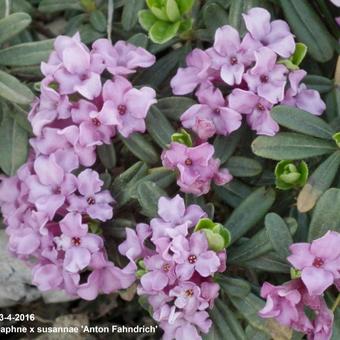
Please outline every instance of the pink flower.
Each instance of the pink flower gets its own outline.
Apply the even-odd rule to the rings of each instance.
[[[121,254],[127,257],[130,261],[134,261],[139,258],[142,258],[149,254],[149,252],[144,244],[145,240],[151,235],[151,230],[149,225],[143,223],[139,223],[136,227],[136,231],[130,228],[126,228],[126,240],[118,246],[118,249]]]
[[[326,108],[325,104],[321,98],[319,92],[315,90],[311,89],[307,89],[305,84],[301,83],[302,79],[306,76],[306,72],[303,70],[298,70],[290,73],[288,77],[290,86],[286,91],[285,96],[281,103],[287,105],[299,108],[303,110],[311,113],[315,115],[321,115]]]
[[[200,219],[208,215],[197,205],[189,205],[187,208],[183,199],[178,194],[174,198],[170,199],[165,197],[161,197],[158,202],[158,217],[153,218],[150,222],[150,225],[152,229],[152,236],[151,240],[154,242],[161,237],[173,238],[179,235],[187,236],[188,232],[188,229],[194,227]]]
[[[34,285],[38,286],[39,290],[44,291],[55,289],[59,288],[63,281],[63,277],[62,273],[61,266],[53,263],[49,263],[47,264],[40,264],[34,267],[33,271],[33,275],[32,282]]]
[[[115,118],[105,104],[102,109],[99,113],[96,106],[92,103],[85,100],[80,100],[74,107],[72,110],[72,118],[75,123],[79,125],[79,143],[84,146],[89,147],[96,145],[107,144],[111,144],[111,139],[115,134],[115,125],[117,122]]]
[[[179,176],[177,182],[183,192],[192,193],[199,196],[207,193],[210,189],[211,180],[214,180],[217,185],[223,185],[231,181],[232,177],[227,169],[219,170],[220,161],[213,158],[214,151],[214,147],[207,143],[200,144],[199,146],[193,147],[187,147],[187,146],[176,142],[172,142],[168,150],[163,151],[161,156],[164,167],[179,171]]]
[[[301,270],[301,278],[307,288],[310,295],[320,295],[330,286],[334,283],[334,281],[340,278],[340,274],[339,270],[340,266],[340,250],[339,246],[340,238],[340,234],[329,230],[324,236],[318,239],[314,240],[311,244],[307,243],[295,243],[290,246],[291,254],[287,259],[295,268]]]
[[[287,58],[291,56],[295,50],[295,46],[294,37],[290,30],[288,25],[285,21],[281,20],[275,20],[270,23],[270,13],[265,9],[256,7],[249,10],[247,14],[243,14],[243,16],[247,29],[253,38],[258,41],[264,46],[266,46],[282,57]]]
[[[103,184],[103,181],[99,179],[99,174],[91,169],[86,169],[79,174],[77,180],[77,188],[80,195],[72,194],[68,199],[70,205],[68,210],[73,211],[77,211],[81,213],[87,213],[90,217],[104,221],[111,219],[113,215],[113,211],[111,205],[114,201],[109,191],[108,190],[100,191]]]
[[[259,315],[263,318],[275,318],[280,324],[291,327],[297,327],[301,329],[302,332],[312,328],[312,325],[305,315],[301,306],[303,292],[300,290],[303,289],[299,280],[294,281],[291,281],[281,286],[274,286],[269,283],[265,282],[261,289],[261,297],[265,298],[267,299],[265,307],[259,311]]]
[[[127,137],[134,132],[145,132],[145,118],[152,104],[156,103],[155,92],[151,87],[143,87],[139,90],[132,87],[131,83],[126,79],[122,77],[116,76],[114,81],[106,81],[103,88],[103,95],[104,105],[102,111],[104,111],[115,121],[114,123],[117,127],[118,131],[125,137]]]
[[[51,75],[58,84],[58,92],[63,95],[78,92],[86,98],[88,99],[92,99],[98,96],[101,90],[101,85],[100,74],[102,70],[98,70],[92,63],[90,52],[86,46],[81,43],[79,33],[76,33],[73,37],[61,36],[57,37],[54,43],[55,51],[53,51],[49,58],[48,63],[42,63],[42,71],[45,76]]]
[[[144,262],[146,269],[149,271],[141,277],[141,285],[145,291],[151,292],[154,291],[159,291],[163,290],[166,286],[171,285],[176,281],[177,277],[175,273],[175,263],[172,261],[168,261],[164,259],[159,255],[155,255],[144,258]]]
[[[215,69],[220,70],[220,75],[223,81],[229,85],[240,84],[247,65],[248,66],[255,60],[254,55],[254,49],[262,45],[252,39],[248,33],[242,41],[237,30],[230,26],[226,25],[216,30],[214,44],[212,49],[208,49],[207,52],[211,58],[213,67]]]
[[[283,65],[276,63],[277,56],[273,51],[266,47],[262,47],[257,51],[255,53],[256,62],[254,67],[245,74],[244,77],[250,90],[257,93],[257,94],[273,104],[275,104],[284,99],[284,90],[286,83],[286,76],[288,72],[287,68]]]
[[[179,68],[176,74],[172,79],[170,83],[174,94],[179,95],[183,95],[191,92],[199,85],[206,82],[208,80],[215,78],[216,71],[212,70],[211,67],[212,61],[210,56],[204,51],[196,48],[187,56],[186,61],[187,67],[183,68]]]
[[[152,66],[155,62],[155,57],[153,55],[143,48],[135,46],[125,41],[117,41],[114,46],[108,39],[97,39],[92,46],[92,55],[96,57],[98,64],[100,61],[104,64],[108,71],[114,75],[127,75],[135,72],[138,67],[145,68]]]
[[[328,340],[332,337],[333,317],[332,313],[328,308],[323,297],[318,295],[314,296],[309,295],[306,288],[300,279],[296,279],[280,286],[274,286],[266,282],[262,285],[261,296],[267,299],[265,307],[258,314],[264,318],[275,318],[281,324],[290,327],[299,332],[306,333],[309,340]],[[313,311],[315,315],[313,321],[309,318],[311,314],[310,312],[307,317],[305,310],[308,309]]]
[[[270,110],[272,109],[273,105],[265,99],[258,96],[250,91],[246,91],[239,89],[234,89],[228,98],[229,103],[229,107],[239,112],[247,115],[247,121],[252,129],[256,131],[259,134],[272,136],[276,134],[279,130],[279,126],[272,118],[270,114]]]
[[[189,240],[182,236],[177,236],[172,242],[171,249],[174,254],[173,258],[178,264],[176,267],[176,273],[180,278],[182,280],[189,280],[196,270],[201,276],[206,277],[210,276],[216,272],[220,265],[220,260],[214,251],[208,250],[208,243],[205,234],[201,232],[196,232],[191,235]]]
[[[58,209],[62,207],[67,197],[73,193],[76,189],[75,176],[72,174],[66,172],[58,163],[55,154],[52,154],[48,157],[44,156],[40,156],[35,160],[34,165],[35,174],[28,177],[26,181],[26,184],[29,189],[28,201],[35,205],[38,211],[46,213],[52,220]]]
[[[236,130],[241,126],[242,116],[237,112],[227,107],[226,102],[220,90],[209,85],[202,87],[196,92],[200,103],[192,106],[181,115],[181,123],[186,128],[191,128],[202,140],[206,140],[216,134],[227,135]]]
[[[64,268],[72,273],[76,273],[87,267],[89,265],[91,258],[91,254],[100,250],[103,246],[103,242],[102,238],[94,234],[89,234],[87,224],[82,224],[82,219],[80,214],[76,213],[68,213],[60,222],[60,227],[62,232],[61,236],[55,238],[58,248],[65,251]]]
[[[93,300],[97,297],[99,293],[109,294],[116,291],[120,289],[126,289],[133,283],[134,279],[134,275],[132,276],[125,271],[115,266],[112,262],[108,261],[105,255],[101,252],[96,252],[98,253],[93,254],[89,266],[92,271],[85,282],[77,285],[77,295],[86,300]]]
[[[206,309],[209,305],[202,296],[201,288],[194,283],[189,281],[187,282],[182,282],[177,286],[176,286],[170,290],[169,295],[175,297],[174,305],[178,308],[182,310],[186,313],[191,314],[198,310],[202,310]]]

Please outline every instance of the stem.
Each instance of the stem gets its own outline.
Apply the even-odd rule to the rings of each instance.
[[[333,304],[332,308],[331,306],[331,310],[334,314],[334,312],[339,304],[340,302],[340,293],[339,293],[334,303]]]
[[[108,0],[108,4],[107,21],[107,35],[109,40],[111,41],[112,22],[113,17],[114,7],[113,0]]]
[[[10,0],[6,0],[5,3],[5,12],[4,16],[6,17],[9,16],[10,12]]]

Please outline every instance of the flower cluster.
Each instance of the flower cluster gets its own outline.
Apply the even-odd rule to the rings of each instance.
[[[333,314],[328,308],[324,300],[323,295],[327,288],[334,284],[339,288],[340,276],[340,234],[333,231],[329,231],[322,237],[315,240],[311,243],[297,243],[290,246],[291,255],[287,259],[295,268],[298,278],[291,281],[281,286],[274,286],[268,283],[264,284],[261,291],[261,296],[267,299],[266,306],[258,313],[265,318],[275,318],[282,324],[290,327],[300,332],[304,332],[308,335],[308,339],[315,339],[326,340],[330,339],[332,334]],[[315,314],[313,320],[309,319],[305,313],[305,307],[311,309]]]
[[[210,143],[203,143],[195,147],[189,147],[184,144],[173,142],[170,145],[168,150],[164,150],[161,156],[164,167],[180,172],[176,183],[180,186],[181,191],[194,194],[198,196],[208,193],[210,189],[212,179],[218,185],[223,185],[231,181],[232,177],[227,168],[219,169],[220,161],[213,158],[214,148]]]
[[[29,141],[33,149],[26,164],[19,169],[16,176],[2,179],[0,186],[0,202],[9,237],[9,250],[32,266],[33,282],[42,290],[65,289],[67,293],[87,299],[94,299],[100,292],[109,293],[129,286],[133,280],[128,268],[120,269],[108,260],[103,239],[95,232],[99,223],[112,219],[114,201],[109,191],[103,189],[103,182],[96,171],[90,168],[96,161],[95,147],[104,143],[111,143],[111,138],[118,132],[126,138],[134,131],[145,132],[144,120],[149,108],[155,101],[155,91],[148,87],[134,88],[127,78],[129,74],[134,73],[138,67],[147,67],[153,64],[155,57],[145,50],[119,40],[114,46],[106,39],[97,40],[90,51],[80,40],[79,33],[72,37],[60,36],[54,42],[55,49],[50,56],[47,63],[42,63],[41,68],[44,78],[41,83],[41,96],[34,102],[29,118],[35,136]]]
[[[281,20],[270,21],[270,13],[262,8],[252,8],[248,13],[243,15],[247,31],[246,35],[241,39],[237,30],[227,25],[217,29],[213,47],[203,50],[196,48],[187,57],[186,61],[187,67],[178,69],[177,73],[171,82],[173,92],[178,95],[184,95],[195,90],[199,103],[192,106],[181,115],[182,126],[193,130],[202,140],[206,140],[216,134],[221,135],[227,135],[240,128],[243,113],[250,127],[259,134],[272,136],[278,132],[279,126],[271,117],[270,112],[273,106],[279,104],[294,106],[319,116],[325,110],[325,105],[317,91],[309,89],[301,82],[307,73],[291,62],[288,58],[292,58],[296,48],[294,37],[285,21]],[[226,97],[221,91],[227,87],[231,90]],[[289,70],[285,65],[292,65]]]
[[[137,291],[139,295],[146,296],[148,301],[152,308],[154,319],[158,321],[164,331],[164,339],[200,339],[199,332],[207,333],[211,325],[211,321],[206,310],[212,307],[214,299],[218,296],[219,286],[211,280],[216,272],[223,272],[226,267],[226,259],[225,244],[216,250],[212,250],[214,246],[209,242],[204,229],[196,228],[200,221],[206,217],[206,213],[197,205],[190,205],[186,207],[183,199],[178,195],[171,199],[160,197],[158,204],[158,216],[150,221],[150,225],[144,224],[138,224],[136,230],[126,229],[127,238],[119,247],[119,251],[131,261],[129,265],[135,267],[136,274],[140,281]],[[214,232],[210,229],[208,234]]]

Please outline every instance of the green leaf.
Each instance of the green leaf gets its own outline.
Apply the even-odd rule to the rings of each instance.
[[[249,260],[241,264],[243,265],[243,266],[257,270],[260,270],[265,272],[280,273],[289,273],[290,271],[290,265],[287,264],[285,260],[284,262],[279,255],[275,252],[269,252],[262,255],[260,256]]]
[[[9,176],[14,176],[17,170],[21,165],[25,163],[28,155],[28,136],[27,131],[18,125],[16,121],[7,115],[5,115],[2,120],[0,127],[0,165],[5,174]]]
[[[236,131],[232,132],[229,136],[222,136],[220,135],[215,138],[214,143],[215,152],[214,157],[220,159],[222,165],[223,164],[224,164],[234,152],[239,144],[242,134],[244,130],[241,128]]]
[[[297,132],[300,132],[304,134],[325,139],[332,140],[333,133],[335,132],[332,127],[320,118],[310,113],[294,107],[280,105],[274,107],[271,112],[272,118],[280,124],[280,125]]]
[[[183,144],[189,147],[192,147],[193,145],[192,139],[191,136],[186,130],[182,129],[181,128],[180,132],[175,132],[177,133],[172,134],[171,139],[172,142],[175,142]]]
[[[96,11],[92,11],[90,15],[90,22],[93,28],[100,32],[105,32],[106,30],[107,25],[107,21],[106,17],[103,13],[103,12],[99,10],[94,10]]]
[[[260,163],[256,160],[251,158],[240,156],[233,156],[229,158],[230,159],[226,162],[226,166],[232,175],[236,177],[251,177],[259,175],[262,171],[262,167]]]
[[[27,13],[23,13],[17,12],[19,13],[14,13],[4,18],[0,19],[0,44],[6,41],[19,33],[23,30],[28,27],[31,22],[31,17]]]
[[[146,49],[148,44],[148,37],[143,33],[138,33],[132,36],[132,37],[128,39],[128,42],[138,47],[141,47]]]
[[[212,36],[215,32],[218,28],[228,24],[228,16],[226,12],[220,5],[213,3],[206,5],[203,10],[203,15],[204,23]]]
[[[136,157],[145,162],[149,164],[154,164],[158,162],[159,160],[159,154],[151,143],[142,135],[138,133],[134,133],[127,138],[120,136],[120,138],[124,144]]]
[[[248,322],[251,326],[264,332],[269,335],[270,335],[265,323],[265,320],[258,316],[258,311],[263,308],[264,304],[262,300],[252,293],[250,293],[246,296],[241,298],[232,296],[229,297],[231,301],[234,306]]]
[[[166,22],[170,21],[166,13],[165,7],[157,8],[159,7],[152,6],[150,7],[149,7],[151,11],[156,17],[159,21]]]
[[[305,44],[301,43],[296,43],[295,48],[294,54],[292,55],[291,59],[294,65],[295,65],[299,66],[305,57],[307,52],[307,47]]]
[[[224,318],[224,323],[227,324],[231,332],[235,339],[240,340],[246,340],[246,336],[242,327],[234,312],[230,310],[229,306],[223,301],[220,299],[216,299],[215,304],[216,308],[219,310],[222,317],[222,321]],[[224,327],[221,327],[223,333],[225,334],[225,330]],[[228,338],[229,340],[230,336],[228,333]]]
[[[53,46],[53,40],[43,40],[45,41],[32,42],[14,45],[14,46],[3,49],[0,50],[0,65],[11,66],[19,66],[38,65],[43,61],[47,60],[52,50]]]
[[[121,19],[122,25],[124,30],[129,31],[134,28],[137,23],[138,19],[138,13],[144,6],[144,1],[136,0],[130,0],[125,2],[125,4],[123,8]]]
[[[180,25],[180,21],[173,23],[171,23],[163,21],[156,21],[154,25],[150,28],[149,35],[151,40],[156,43],[162,44],[168,41],[174,37],[176,35]]]
[[[81,38],[81,39],[84,44],[89,44],[98,39],[106,35],[105,34],[104,32],[99,32],[92,27],[92,25],[88,24],[84,24],[79,27],[79,31]]]
[[[142,209],[141,213],[148,217],[154,217],[157,215],[158,205],[158,201],[160,197],[167,196],[165,191],[160,188],[154,183],[147,181],[143,181],[138,185],[137,190],[138,199],[140,206],[141,204]]]
[[[234,208],[236,208],[252,191],[252,189],[248,186],[237,179],[233,179],[231,182],[223,186],[219,186],[213,185],[214,191],[221,200],[229,205]]]
[[[266,213],[270,208],[274,202],[275,198],[275,192],[270,188],[267,189],[263,187],[260,187],[249,195],[233,212],[228,219],[224,224],[229,230],[231,234],[231,244],[238,240],[241,236],[245,235],[251,228],[263,218]]]
[[[181,15],[179,8],[176,2],[176,0],[166,0],[166,13],[170,21],[175,22],[180,19]]]
[[[340,117],[340,88],[335,87],[326,96],[326,113],[328,121],[332,121],[332,120],[337,118]]]
[[[257,137],[252,144],[252,151],[258,156],[275,160],[280,160],[284,159],[289,160],[301,159],[324,155],[335,151],[336,149],[334,144],[325,140],[295,133],[282,132],[272,137],[262,136]]]
[[[152,106],[150,109],[146,118],[146,123],[147,129],[149,133],[155,142],[163,149],[167,147],[167,145],[171,143],[171,137],[175,132],[175,131],[170,123],[163,113],[155,106]]]
[[[81,5],[79,0],[57,0],[59,1],[53,0],[42,0],[39,5],[39,11],[47,13],[58,12],[56,11],[73,10],[77,10],[81,11],[84,9]]]
[[[149,31],[158,19],[157,18],[150,10],[142,10],[138,12],[138,19],[140,24],[145,30]]]
[[[157,103],[155,104],[162,113],[168,118],[172,120],[179,120],[181,115],[190,107],[195,104],[197,104],[193,99],[185,97],[179,97],[173,96],[175,97],[166,97],[159,99]]]
[[[16,78],[3,71],[0,71],[0,96],[12,102],[20,104],[28,104],[32,102],[34,98],[34,96],[30,89]]]
[[[340,189],[332,188],[324,193],[321,197],[317,203],[315,208],[313,212],[312,219],[310,225],[309,236],[308,234],[309,242],[324,235],[328,230],[332,230],[340,232],[340,208],[339,210],[340,202]]]
[[[183,14],[190,11],[192,8],[195,2],[195,0],[176,0],[178,6],[181,14]]]
[[[255,328],[248,324],[245,330],[246,332],[246,336],[248,340],[250,339],[263,340],[269,340],[273,339],[266,333],[265,332]]]
[[[284,220],[278,215],[274,213],[268,213],[265,218],[265,229],[268,236],[271,244],[276,253],[277,253],[284,261],[289,254],[288,248],[293,242],[291,234]]]
[[[219,339],[226,339],[226,334],[228,339],[229,340],[246,340],[245,334],[239,322],[234,315],[235,314],[231,311],[226,303],[220,299],[216,299],[213,308],[210,313],[211,318],[213,322],[213,326],[219,335]]]
[[[146,164],[140,161],[136,163],[132,166],[123,172],[123,173],[116,177],[112,185],[112,193],[118,207],[120,207],[131,201],[132,192],[135,188],[136,183],[146,176],[148,168]]]
[[[29,1],[25,0],[11,0],[10,5],[10,12],[12,13],[21,12],[25,12],[30,14],[32,13],[34,9],[32,5]],[[6,7],[6,1],[0,1],[0,17],[5,17]]]
[[[215,277],[215,281],[219,284],[222,290],[229,296],[233,296],[237,297],[242,298],[246,296],[250,293],[251,289],[250,284],[246,281],[240,278],[234,278],[222,274]]]
[[[155,88],[163,84],[165,80],[175,68],[177,68],[181,61],[188,52],[187,47],[182,47],[172,51],[159,59],[153,66],[142,72],[136,77],[135,82],[138,85],[143,85],[148,84]]]
[[[337,175],[340,164],[340,151],[336,151],[320,164],[318,166],[314,172],[310,177],[307,183],[303,188],[299,194],[297,201],[297,207],[300,212],[306,212],[312,209],[319,198],[331,185]]]
[[[303,81],[307,86],[309,88],[317,90],[318,92],[322,94],[330,92],[334,87],[334,84],[332,80],[328,78],[322,76],[316,75],[307,75],[303,80]]]
[[[306,0],[280,0],[280,3],[286,18],[292,30],[297,37],[297,39],[307,45],[309,53],[316,61],[325,62],[331,59],[333,55],[333,44],[332,37],[320,18],[316,13],[310,3]]]
[[[266,229],[262,229],[249,239],[243,242],[239,245],[232,247],[228,252],[228,263],[233,264],[242,264],[248,261],[263,255],[274,249],[269,241],[268,235],[265,230]]]
[[[104,166],[105,168],[110,170],[114,168],[116,165],[116,154],[115,150],[114,145],[113,143],[109,144],[103,144],[99,146],[97,146],[96,150],[98,155],[101,162]]]

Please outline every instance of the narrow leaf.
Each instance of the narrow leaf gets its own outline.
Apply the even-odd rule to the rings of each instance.
[[[12,102],[20,104],[28,104],[32,102],[34,98],[34,96],[30,89],[16,78],[14,76],[10,75],[6,72],[0,71],[0,96]]]
[[[312,136],[317,137],[324,139],[332,140],[332,136],[335,132],[330,125],[320,118],[308,112],[289,106],[280,105],[274,107],[271,112],[272,118],[280,124],[280,125],[297,132]]]
[[[328,141],[305,135],[294,133],[282,132],[272,137],[264,136],[257,137],[252,144],[252,149],[255,154],[262,157],[276,160],[280,160],[284,159],[289,160],[301,159],[324,155],[332,152],[336,150],[335,143],[334,144]]]
[[[275,192],[270,188],[267,189],[263,187],[256,190],[249,195],[233,212],[225,223],[225,225],[231,233],[231,243],[233,243],[246,233],[257,223],[263,218],[266,213],[270,208],[274,202],[275,198]]]

